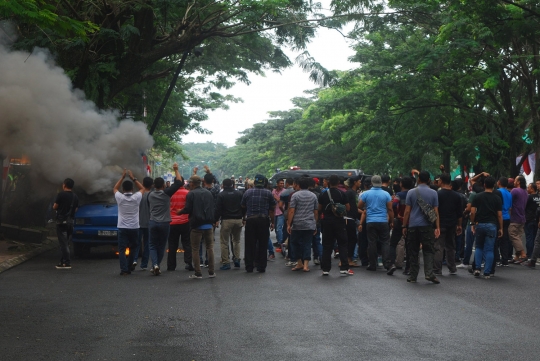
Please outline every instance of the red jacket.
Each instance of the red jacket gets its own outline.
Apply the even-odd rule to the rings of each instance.
[[[187,214],[177,215],[176,212],[177,211],[184,208],[186,201],[186,197],[189,191],[182,187],[172,196],[170,201],[171,219],[171,225],[186,224],[189,220],[189,215]]]

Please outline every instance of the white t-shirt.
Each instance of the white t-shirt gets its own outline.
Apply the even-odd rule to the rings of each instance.
[[[139,229],[139,205],[141,201],[142,197],[142,192],[131,193],[127,193],[123,194],[119,191],[115,193],[115,198],[118,204],[118,220],[117,227],[127,229]]]

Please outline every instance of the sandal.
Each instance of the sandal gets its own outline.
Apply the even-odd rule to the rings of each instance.
[[[299,271],[304,269],[302,268],[297,268],[295,267],[290,270],[295,271]]]

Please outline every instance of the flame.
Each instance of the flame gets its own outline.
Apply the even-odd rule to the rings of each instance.
[[[178,253],[182,253],[186,252],[182,249],[177,249],[176,253],[177,252]],[[168,253],[169,251],[167,248],[166,252]]]
[[[130,252],[130,249],[128,248],[126,248],[125,255],[128,256],[129,256]],[[116,251],[116,255],[119,255],[119,253],[120,252]]]

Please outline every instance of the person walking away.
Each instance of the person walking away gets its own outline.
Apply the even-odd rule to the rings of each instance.
[[[309,262],[311,259],[311,248],[313,235],[317,232],[318,210],[318,201],[317,196],[308,189],[310,180],[309,178],[301,177],[298,182],[299,190],[292,195],[289,205],[289,209],[287,223],[288,232],[291,236],[292,247],[294,248],[294,253],[298,258],[296,266],[291,269],[294,271],[302,270],[309,273]]]
[[[422,250],[424,262],[424,269],[425,279],[436,284],[441,283],[433,273],[434,247],[434,240],[440,236],[440,228],[438,210],[438,199],[437,192],[431,189],[428,185],[430,178],[428,171],[421,171],[418,175],[418,185],[415,189],[408,191],[406,199],[406,207],[404,215],[402,234],[407,237],[409,258],[411,264],[409,277],[407,278],[407,282],[412,283],[416,283],[419,270],[419,256],[420,244],[422,244]],[[419,198],[423,199],[419,202],[429,205],[437,215],[435,226],[427,220],[418,202]]]
[[[444,173],[439,176],[440,181],[439,184],[440,188],[437,193],[439,205],[440,231],[440,235],[435,241],[434,268],[435,275],[442,275],[443,256],[446,251],[446,261],[448,269],[451,275],[457,274],[455,258],[455,236],[462,234],[462,199],[458,192],[452,191],[451,178],[448,173]]]
[[[521,263],[527,260],[525,251],[523,245],[522,238],[524,234],[524,228],[526,221],[525,209],[528,198],[528,194],[526,190],[526,182],[524,176],[517,176],[514,181],[514,187],[511,192],[512,198],[512,205],[510,217],[510,224],[508,229],[509,235],[512,245],[515,250],[515,256],[512,261],[512,263]]]
[[[347,237],[345,220],[344,218],[334,214],[331,203],[337,203],[345,205],[347,212],[350,208],[345,193],[338,189],[339,183],[339,177],[336,175],[331,175],[328,180],[329,189],[320,195],[319,200],[318,211],[319,217],[323,216],[321,223],[323,252],[321,263],[321,267],[323,276],[328,276],[331,269],[331,262],[334,243],[336,240],[339,248],[340,268],[340,276],[354,275],[353,271],[349,269],[347,245]]]
[[[358,203],[358,191],[360,187],[361,183],[362,176],[353,176],[348,180],[349,188],[346,192],[347,199],[350,208],[347,214],[346,224],[348,248],[348,259],[350,267],[359,267],[353,260],[353,256],[358,242],[357,229],[360,218],[357,205]]]
[[[52,208],[56,211],[56,231],[59,243],[59,247],[61,252],[61,258],[56,267],[58,269],[71,269],[71,262],[69,244],[72,238],[73,230],[73,218],[78,208],[79,202],[77,195],[73,192],[74,180],[70,178],[66,178],[63,182],[62,187],[62,192],[58,193]]]
[[[156,276],[161,275],[160,265],[164,255],[167,242],[169,236],[171,219],[170,210],[170,202],[171,198],[183,185],[182,178],[178,171],[178,166],[176,162],[173,166],[175,173],[175,179],[173,184],[169,188],[165,189],[165,182],[163,178],[159,177],[154,180],[155,190],[148,195],[148,202],[150,215],[149,226],[149,239],[150,257],[152,261],[152,267],[151,272]]]
[[[182,187],[171,197],[170,206],[170,216],[171,218],[168,242],[167,271],[172,271],[176,270],[177,264],[177,251],[181,243],[183,251],[183,259],[185,264],[184,268],[189,271],[194,271],[192,259],[192,251],[191,247],[189,217],[187,214],[178,215],[176,211],[185,207],[186,199],[188,192],[184,185],[184,179],[181,178]]]
[[[133,176],[132,172],[124,170],[121,177],[114,186],[113,191],[118,207],[118,220],[117,224],[118,232],[118,247],[120,268],[122,276],[131,274],[131,271],[135,269],[134,262],[134,252],[129,252],[129,259],[126,259],[126,249],[134,250],[137,246],[140,226],[139,221],[139,207],[142,197],[142,192],[133,193],[133,183],[137,186],[139,190],[144,190],[143,185]],[[123,181],[127,173],[131,181]],[[118,191],[121,185],[124,193]]]
[[[382,184],[381,178],[378,174],[371,177],[372,188],[368,191],[362,193],[358,205],[359,209],[365,208],[365,212],[362,216],[362,218],[366,217],[368,244],[368,255],[369,263],[367,270],[376,272],[378,255],[377,246],[380,241],[384,267],[388,275],[392,275],[396,269],[394,262],[390,257],[389,247],[390,233],[390,228],[393,227],[394,217],[394,213],[392,207],[392,200],[390,194],[381,188]],[[358,227],[361,232],[363,219]]]
[[[241,205],[243,193],[234,189],[234,182],[230,179],[223,179],[223,191],[218,194],[215,210],[215,222],[217,227],[221,219],[220,237],[221,259],[221,265],[220,270],[231,270],[229,254],[230,253],[229,242],[232,235],[233,258],[234,268],[240,268],[240,243],[241,231],[244,225],[243,218],[244,211]]]
[[[274,227],[274,211],[276,202],[270,191],[265,188],[265,177],[257,173],[254,180],[254,188],[249,189],[244,193],[241,204],[246,210],[245,247],[245,268],[248,273],[252,273],[256,263],[258,273],[265,273],[267,264],[267,248],[270,232]]]
[[[188,277],[192,279],[202,279],[201,265],[201,261],[199,253],[200,244],[204,241],[208,259],[208,272],[209,278],[215,278],[215,266],[213,246],[214,239],[213,236],[213,227],[215,223],[214,216],[215,207],[213,194],[207,189],[201,186],[202,180],[198,175],[194,175],[189,179],[190,187],[190,191],[186,197],[185,207],[177,211],[178,215],[189,214],[189,223],[191,228],[190,239],[192,252],[193,264],[195,273]]]
[[[136,248],[133,251],[133,262],[131,267],[132,271],[135,269],[142,246],[141,265],[140,263],[141,270],[147,270],[149,258],[149,239],[148,224],[150,216],[148,204],[148,195],[153,185],[153,179],[149,177],[145,177],[142,182],[143,188],[141,201],[139,204],[139,231]]]
[[[485,261],[484,274],[484,278],[489,279],[494,262],[494,249],[496,237],[501,237],[503,232],[502,207],[502,199],[492,192],[495,185],[495,179],[489,175],[484,181],[484,186],[485,190],[474,198],[472,205],[470,218],[472,230],[475,236],[475,264],[474,277],[480,277],[482,262]]]
[[[498,241],[496,239],[496,246],[499,245],[495,250],[495,258],[499,257],[499,265],[505,267],[509,267],[509,261],[512,257],[511,244],[508,231],[510,223],[510,216],[512,205],[512,195],[508,189],[509,181],[507,177],[500,177],[497,183],[498,190],[501,195],[502,199],[503,234]]]
[[[394,224],[390,240],[390,259],[396,267],[398,269],[402,268],[404,259],[405,259],[405,269],[402,274],[408,275],[409,273],[410,263],[408,259],[408,253],[404,252],[407,246],[405,239],[407,238],[402,235],[402,227],[404,214],[406,207],[406,197],[409,190],[413,188],[414,182],[412,178],[408,177],[403,177],[400,182],[400,191],[396,192],[392,203],[394,211]]]
[[[534,242],[538,228],[538,212],[540,205],[540,195],[538,191],[537,187],[535,183],[530,183],[527,188],[528,198],[525,211],[526,215],[525,233],[526,237],[526,252],[527,258],[531,257],[534,246]]]

